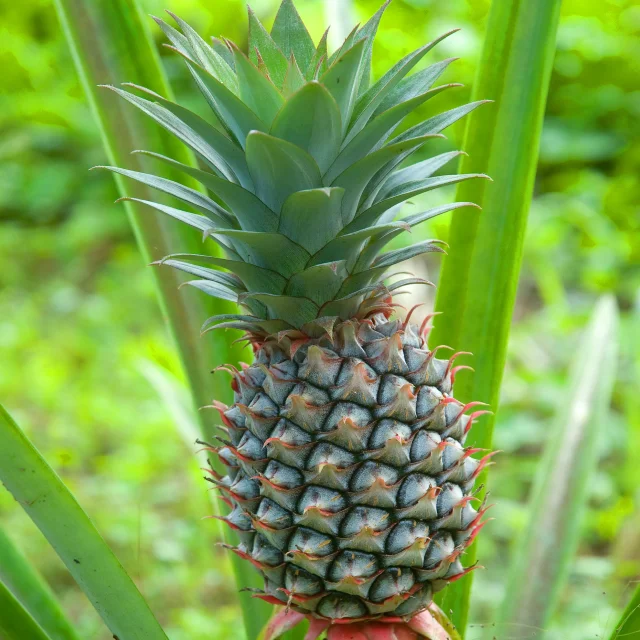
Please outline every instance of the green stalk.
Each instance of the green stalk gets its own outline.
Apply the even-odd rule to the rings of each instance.
[[[26,512],[47,539],[115,637],[121,640],[168,640],[166,636],[134,583],[69,490],[0,404],[0,480]],[[41,636],[25,634],[18,638],[38,640]]]
[[[492,99],[496,102],[472,113],[467,121],[464,148],[469,154],[461,163],[461,173],[488,173],[495,181],[469,181],[458,186],[456,200],[477,202],[483,210],[477,213],[470,209],[454,213],[450,231],[450,252],[443,264],[436,309],[445,313],[434,329],[433,344],[447,344],[475,354],[473,361],[475,374],[461,374],[456,384],[456,398],[488,402],[496,411],[506,354],[509,331],[517,287],[524,235],[535,175],[540,136],[553,58],[561,0],[494,0],[490,11],[482,57],[474,85],[473,99]],[[452,611],[453,620],[462,634],[466,628],[472,573],[447,588],[438,600],[445,612]],[[485,417],[471,432],[469,442],[481,448],[491,448],[494,419]],[[472,545],[465,558],[466,564],[474,564],[477,549]]]
[[[502,629],[545,628],[554,611],[580,540],[581,522],[589,495],[589,483],[597,466],[599,441],[604,433],[615,377],[618,352],[618,315],[615,300],[608,296],[599,300],[583,338],[578,346],[572,368],[569,389],[562,401],[556,420],[550,429],[544,459],[539,468],[528,522],[523,535],[512,556],[511,570],[500,622]]]
[[[42,578],[14,544],[12,540],[0,528],[0,580],[12,593],[18,601],[42,628],[51,640],[80,640],[73,627],[66,617],[55,596]]]
[[[610,637],[610,640],[620,640],[624,638],[632,638],[640,635],[640,585],[634,593],[629,603],[615,627]]]
[[[51,640],[51,639],[15,597],[5,584],[0,581],[0,639],[5,640]]]
[[[171,99],[171,92],[148,28],[150,20],[142,14],[137,0],[54,0],[79,73],[99,126],[110,164],[138,171],[153,172],[153,161],[141,154],[130,155],[133,149],[152,150],[187,164],[194,164],[192,154],[178,141],[111,91],[99,88],[99,84],[137,83]],[[232,307],[179,286],[182,280],[173,268],[153,267],[163,313],[176,343],[196,407],[208,406],[213,398],[227,403],[231,401],[230,386],[223,376],[211,376],[209,372],[220,363],[236,363],[242,351],[239,347],[229,347],[229,335],[218,331],[200,338],[200,326],[210,315],[233,312]],[[148,262],[176,252],[203,253],[202,241],[198,233],[150,211],[142,205],[127,201],[126,207],[144,259]],[[270,616],[272,607],[241,592],[239,597],[248,637],[255,638]],[[239,588],[260,586],[261,580],[250,565],[233,555],[232,562]],[[140,184],[116,178],[120,195],[158,201],[158,193]],[[198,411],[197,415],[205,439],[211,439],[215,422],[214,411]]]

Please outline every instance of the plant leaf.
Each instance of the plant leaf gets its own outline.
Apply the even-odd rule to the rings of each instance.
[[[640,632],[640,586],[638,586],[635,591],[630,600],[620,619],[615,626],[609,640],[622,640],[626,638],[631,638]]]
[[[0,404],[0,480],[39,528],[114,635],[133,640],[167,640],[166,636],[133,582],[68,489]],[[26,634],[22,638],[37,637]]]
[[[22,554],[1,528],[0,530],[0,582],[13,594],[16,599],[42,628],[50,640],[80,640],[78,635],[66,617],[57,599],[46,583],[29,561]],[[2,612],[4,607],[0,606],[0,630],[2,627]],[[28,636],[21,636],[22,640]]]
[[[288,99],[273,123],[270,134],[294,144],[305,150],[315,159],[321,172],[325,171],[335,159],[339,151],[342,140],[341,131],[341,118],[338,106],[334,99],[324,86],[316,82],[311,82],[306,84]]]
[[[287,321],[295,326],[300,326],[312,320],[318,316],[319,306],[307,298],[287,296],[280,296],[263,293],[250,293],[240,296],[240,301],[250,298],[263,303],[269,310],[273,318],[287,318]]]
[[[391,0],[386,0],[377,12],[361,27],[357,33],[357,40],[366,39],[366,43],[363,58],[363,67],[358,94],[361,95],[368,89],[371,81],[372,56],[375,39],[381,19]]]
[[[597,466],[600,442],[604,435],[615,377],[618,353],[618,314],[614,297],[608,296],[600,299],[575,354],[567,393],[562,395],[556,419],[549,433],[544,458],[539,466],[527,525],[513,555],[509,580],[500,620],[510,628],[545,628],[556,606],[581,537],[581,522],[589,495],[590,483]]]
[[[331,93],[339,107],[342,120],[342,134],[346,133],[357,96],[358,84],[362,71],[362,61],[366,42],[362,40],[354,45],[332,64],[325,73],[321,76],[320,81]]]
[[[278,231],[306,249],[310,254],[314,254],[336,237],[342,228],[342,199],[345,191],[340,188],[325,188],[295,192],[286,200],[282,209]]]
[[[288,295],[300,297],[307,294],[316,304],[321,305],[334,298],[340,289],[344,280],[347,276],[346,265],[344,260],[316,265],[295,274],[290,279],[285,291]]]
[[[437,252],[444,253],[443,249],[433,243],[433,241],[427,240],[399,249],[387,252],[379,256],[373,263],[373,267],[384,267],[386,268],[422,254],[432,252]]]
[[[254,130],[267,131],[269,127],[262,121],[260,117],[222,83],[196,64],[187,61],[188,66],[200,90],[215,113],[221,113],[220,120],[226,123],[243,148],[245,147],[245,141],[249,132]]]
[[[279,214],[286,199],[293,193],[297,191],[323,187],[319,169],[315,161],[306,151],[286,141],[254,130],[247,138],[246,152],[248,165],[256,188],[256,194],[270,209]]]
[[[248,51],[250,60],[257,65],[258,61],[258,53],[264,62],[271,78],[277,87],[283,86],[288,64],[287,58],[258,19],[252,9],[248,6],[249,26],[249,42]]]
[[[348,144],[365,126],[377,108],[388,95],[396,88],[398,84],[420,61],[429,51],[439,43],[457,30],[452,30],[406,56],[397,63],[366,92],[359,98],[354,110],[345,143]]]
[[[293,53],[300,68],[305,71],[310,65],[316,49],[304,23],[297,11],[292,0],[283,0],[278,11],[270,34],[287,59]]]
[[[239,93],[242,100],[266,125],[270,125],[284,102],[284,97],[276,88],[245,55],[236,46],[232,44],[239,87]]]
[[[22,605],[2,582],[0,582],[0,637],[4,640],[24,640],[28,638],[30,640],[51,640],[26,609]]]
[[[451,248],[444,261],[435,309],[446,313],[447,322],[437,323],[430,337],[433,345],[444,344],[475,353],[473,376],[462,376],[456,384],[456,397],[463,401],[482,401],[497,407],[521,259],[524,234],[537,164],[539,140],[553,60],[561,0],[533,3],[526,0],[514,0],[510,2],[492,2],[481,60],[474,85],[473,97],[495,99],[495,105],[475,112],[468,120],[463,147],[471,155],[461,161],[461,172],[489,174],[495,182],[471,181],[458,186],[456,200],[474,202],[482,207],[482,214],[454,212],[448,240]],[[453,611],[453,622],[460,631],[466,628],[472,573],[455,582],[435,598],[442,610]],[[424,127],[418,126],[398,138],[441,128],[480,105],[477,101],[432,119]],[[473,431],[474,447],[491,449],[494,417],[488,416]],[[474,545],[467,549],[465,565],[472,565],[477,554]]]
[[[400,104],[379,115],[366,126],[342,151],[325,176],[325,180],[330,183],[339,175],[353,164],[367,155],[380,148],[399,123],[410,113],[425,102],[442,91],[457,85],[445,85],[426,92],[417,97]],[[439,132],[434,130],[419,134],[415,136],[400,137],[392,140],[391,144],[405,141],[409,139]]]

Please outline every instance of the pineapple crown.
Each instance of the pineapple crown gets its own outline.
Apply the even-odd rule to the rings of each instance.
[[[454,58],[443,60],[408,76],[425,55],[454,30],[408,54],[370,86],[373,41],[387,3],[363,26],[354,28],[337,52],[327,53],[327,31],[316,47],[291,0],[283,0],[269,34],[249,8],[249,56],[230,41],[213,38],[209,45],[185,22],[171,13],[179,29],[155,18],[177,53],[181,55],[212,112],[210,121],[143,87],[128,85],[151,100],[116,87],[109,87],[156,121],[196,153],[199,169],[152,152],[141,151],[199,181],[202,191],[164,178],[116,167],[106,168],[177,198],[199,213],[144,200],[136,200],[200,230],[221,247],[225,256],[173,254],[158,262],[197,276],[187,283],[214,297],[239,303],[248,312],[210,317],[202,329],[237,328],[259,337],[299,329],[312,336],[329,322],[367,316],[388,307],[391,293],[409,284],[431,284],[413,276],[384,286],[390,269],[409,258],[429,252],[443,252],[441,241],[429,240],[385,252],[388,242],[419,224],[452,209],[476,205],[466,202],[449,204],[397,219],[400,207],[406,200],[435,188],[485,176],[480,174],[434,176],[435,172],[462,152],[448,152],[408,165],[406,161],[431,138],[444,137],[440,132],[486,101],[473,102],[432,117],[392,137],[405,118],[432,97],[458,84],[432,87]]]

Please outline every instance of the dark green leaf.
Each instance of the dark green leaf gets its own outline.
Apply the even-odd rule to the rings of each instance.
[[[371,80],[371,68],[373,47],[378,28],[382,17],[391,0],[386,0],[379,10],[372,17],[357,33],[356,37],[358,40],[362,39],[366,39],[366,43],[363,58],[363,66],[362,75],[358,92],[359,95],[363,94],[369,87]]]
[[[436,136],[428,136],[421,138],[406,141],[398,144],[388,145],[366,156],[352,165],[333,180],[332,186],[339,186],[344,188],[346,192],[343,201],[343,221],[346,225],[353,220],[362,196],[367,186],[380,169],[386,166],[395,159],[401,161],[419,148],[430,138]]]
[[[320,172],[315,161],[306,151],[291,143],[260,132],[254,131],[247,138],[246,154],[248,166],[256,188],[256,195],[269,207],[278,214],[287,198],[293,193],[300,190],[320,188],[322,184]]]
[[[288,64],[287,58],[280,49],[258,19],[252,9],[248,6],[249,24],[249,58],[254,64],[258,64],[258,51],[267,68],[270,76],[277,87],[283,86]]]
[[[284,292],[291,296],[311,298],[316,304],[321,305],[334,298],[348,274],[346,270],[345,260],[316,265],[293,275]]]
[[[425,253],[434,252],[444,253],[444,250],[429,240],[414,244],[404,248],[387,252],[379,256],[373,263],[373,267],[389,267],[414,257]]]
[[[284,97],[276,88],[245,55],[236,46],[232,45],[238,78],[240,99],[269,127],[284,102]]]
[[[234,230],[217,230],[210,235],[219,235],[233,238],[236,244],[242,245],[242,258],[250,263],[276,272],[287,278],[304,266],[309,258],[309,254],[300,246],[296,244],[283,235],[276,233],[253,232]],[[237,251],[241,251],[240,246]]]
[[[238,303],[238,294],[228,287],[220,283],[209,280],[195,280],[186,282],[185,285],[192,286],[215,298],[226,300],[236,303]]]
[[[326,70],[327,66],[327,59],[328,55],[327,48],[327,42],[329,30],[328,28],[324,33],[320,41],[309,66],[308,69],[304,71],[305,77],[307,81],[317,80]]]
[[[225,228],[234,226],[234,222],[230,214],[212,200],[195,190],[175,182],[154,175],[113,167],[96,167],[94,168],[105,169],[120,174],[175,197],[191,205],[195,208],[201,211],[208,217],[218,226]]]
[[[321,77],[320,81],[330,92],[339,106],[342,120],[342,133],[346,133],[357,96],[358,86],[362,71],[362,61],[366,42],[362,40],[356,44],[333,63]]]
[[[491,100],[481,100],[458,107],[437,115],[407,130],[392,140],[391,143],[395,143],[416,137],[434,133],[439,133],[465,116],[473,111],[481,105],[491,103]],[[435,89],[430,91],[437,91]]]
[[[307,151],[316,161],[321,172],[325,171],[336,158],[342,141],[340,112],[337,103],[325,87],[318,82],[311,82],[306,84],[288,99],[273,123],[270,133],[274,136],[288,141]]]
[[[232,70],[223,58],[208,45],[190,25],[173,13],[169,11],[168,12],[178,24],[188,41],[192,51],[195,55],[194,62],[198,63],[212,75],[219,80],[228,88],[236,94],[238,87],[238,83],[235,75]]]
[[[268,131],[269,127],[239,98],[230,91],[227,87],[196,64],[188,62],[187,63],[200,90],[214,111],[230,130],[244,148],[247,135],[251,130]]]
[[[378,116],[370,122],[366,126],[342,151],[325,176],[325,180],[330,182],[353,164],[367,155],[381,147],[400,122],[410,113],[428,100],[442,91],[457,85],[444,85],[444,86],[433,89],[392,108]],[[433,130],[411,136],[401,136],[391,141],[391,143],[400,142],[413,138],[440,132]]]
[[[458,58],[450,58],[434,64],[402,80],[384,99],[374,112],[374,117],[398,104],[406,101],[423,93],[431,88],[435,82],[444,72],[451,63]]]
[[[433,47],[457,30],[452,30],[408,55],[397,63],[364,94],[358,100],[352,116],[348,134],[345,140],[346,144],[356,136],[365,126],[382,101],[395,89],[400,82],[420,61]],[[426,86],[421,93],[429,89]],[[411,99],[411,95],[406,98]]]
[[[336,237],[342,228],[342,200],[344,193],[344,189],[338,188],[324,188],[312,190],[300,191],[292,194],[285,202],[282,209],[278,231],[306,249],[310,254],[314,254]]]
[[[308,298],[304,298],[288,296],[280,296],[263,293],[251,293],[240,296],[241,301],[250,298],[257,300],[265,305],[269,311],[272,319],[286,318],[289,323],[299,327],[317,317],[319,309],[317,305]]]
[[[283,0],[277,13],[271,33],[273,39],[287,58],[293,53],[301,69],[307,69],[315,52],[315,46],[301,18],[296,9],[292,0]]]
[[[283,93],[287,98],[303,87],[306,81],[302,73],[294,56],[292,54],[289,60],[283,88]]]
[[[243,285],[242,281],[236,276],[223,272],[196,265],[189,262],[180,261],[171,259],[166,259],[155,263],[158,265],[166,265],[198,277],[215,282],[236,291],[236,293],[245,291],[246,289]]]

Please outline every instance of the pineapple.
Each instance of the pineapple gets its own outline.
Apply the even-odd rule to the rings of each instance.
[[[370,87],[373,40],[386,4],[363,27],[354,29],[336,53],[327,53],[327,33],[316,47],[291,1],[283,0],[270,35],[249,9],[249,56],[230,41],[213,39],[211,46],[176,15],[177,28],[156,20],[183,59],[211,110],[210,122],[141,86],[136,94],[110,87],[183,141],[199,157],[200,169],[145,151],[200,182],[209,195],[163,178],[115,167],[109,169],[180,199],[198,213],[151,202],[144,203],[197,229],[221,248],[224,256],[175,254],[160,262],[197,277],[187,283],[214,297],[238,303],[243,313],[210,317],[202,329],[242,329],[254,349],[254,362],[238,370],[229,365],[236,402],[230,407],[215,403],[224,424],[220,447],[214,449],[228,472],[211,475],[231,509],[225,519],[241,540],[232,550],[255,565],[264,577],[264,590],[255,596],[286,607],[271,627],[271,637],[306,615],[313,621],[312,636],[328,628],[335,639],[349,621],[374,637],[381,624],[388,631],[405,623],[404,637],[449,637],[435,621],[434,593],[467,573],[460,559],[480,529],[484,508],[474,506],[473,485],[487,459],[477,460],[464,441],[476,415],[452,396],[455,357],[441,360],[426,344],[428,329],[394,317],[393,295],[409,284],[431,284],[413,276],[388,283],[395,266],[416,255],[444,250],[436,239],[385,252],[388,242],[426,220],[471,203],[455,203],[399,218],[399,207],[410,198],[442,186],[486,175],[432,175],[459,153],[446,153],[411,164],[411,155],[482,103],[476,102],[436,115],[394,136],[394,130],[417,108],[453,84],[431,88],[453,60],[445,60],[408,74],[448,33],[408,55]]]

